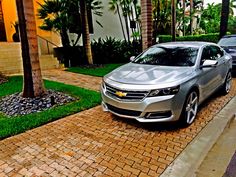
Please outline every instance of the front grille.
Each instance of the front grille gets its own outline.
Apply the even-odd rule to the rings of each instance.
[[[115,107],[111,105],[107,104],[106,104],[108,109],[113,112],[121,115],[132,116],[133,116],[137,117],[141,115],[141,112],[139,111],[128,110]]]
[[[146,97],[148,93],[148,91],[131,91],[118,89],[107,84],[105,85],[106,87],[106,94],[110,96],[111,97],[116,98],[120,100],[133,101],[140,101]],[[120,96],[119,94],[120,92]]]

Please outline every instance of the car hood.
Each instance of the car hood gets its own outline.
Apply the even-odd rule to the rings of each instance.
[[[236,56],[236,46],[221,46],[227,53],[232,54],[235,56]]]
[[[193,68],[189,67],[174,67],[160,66],[150,65],[138,64],[130,63],[125,65],[124,65],[113,71],[107,75],[106,74],[105,79],[109,79],[116,82],[127,84],[145,85],[164,84],[175,82],[180,82],[187,79],[193,72]]]

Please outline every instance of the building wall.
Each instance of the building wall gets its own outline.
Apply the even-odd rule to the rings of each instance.
[[[114,12],[109,10],[109,1],[107,0],[102,0],[103,6],[103,16],[99,17],[93,14],[93,16],[94,34],[91,34],[91,41],[95,39],[109,37],[114,37],[118,39],[124,39],[119,19],[118,14],[114,14]],[[17,20],[17,12],[16,7],[15,0],[1,0],[2,2],[2,7],[3,9],[5,26],[7,38],[7,42],[13,42],[12,36],[15,32],[15,29],[13,25]],[[59,46],[61,46],[60,35],[54,32],[48,32],[37,28],[37,34],[42,37],[58,45]],[[43,0],[33,0],[35,8],[34,7],[35,13],[36,23],[37,27],[41,25],[42,24],[42,20],[38,19],[37,14],[37,10],[40,6],[36,3],[38,2],[42,4]],[[98,25],[96,21],[99,21],[103,26],[103,28]],[[40,41],[40,45],[45,45],[46,43],[41,40]]]
[[[1,0],[2,2],[2,6],[4,17],[5,26],[7,38],[8,43],[9,42],[13,42],[12,36],[15,32],[15,28],[14,28],[13,24],[18,21],[17,14],[16,5],[15,0]],[[37,28],[37,34],[40,36],[57,44],[60,44],[59,36],[56,34],[52,32],[48,32]],[[35,15],[36,21],[36,25],[37,27],[41,25],[42,24],[42,20],[38,19],[37,14],[37,10],[39,7],[38,2],[40,3],[44,1],[42,0],[33,0],[34,4]]]
[[[119,19],[118,14],[114,14],[114,12],[109,10],[109,1],[107,0],[102,0],[103,6],[103,16],[101,17],[99,17],[95,15],[93,15],[94,34],[91,35],[91,39],[98,39],[99,37],[104,38],[107,36],[110,37],[108,36],[114,37],[118,39],[124,39],[120,23]],[[96,20],[100,22],[103,26],[103,28],[100,27],[96,22]],[[123,23],[124,25],[124,22]]]

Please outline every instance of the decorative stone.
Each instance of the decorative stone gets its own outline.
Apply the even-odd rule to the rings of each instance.
[[[43,97],[29,98],[23,98],[20,93],[16,93],[12,95],[7,96],[0,99],[0,112],[2,112],[8,116],[16,116],[29,114],[37,112],[40,112],[51,108],[52,107],[56,107],[56,106],[65,104],[76,100],[77,99],[61,92],[56,91],[52,90],[47,90],[47,92]],[[52,97],[53,99],[53,105],[52,102]]]

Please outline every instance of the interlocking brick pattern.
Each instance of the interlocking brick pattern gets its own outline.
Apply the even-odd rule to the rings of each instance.
[[[190,127],[180,129],[174,124],[141,124],[134,121],[116,117],[102,111],[100,106],[82,112],[59,120],[10,138],[0,141],[0,176],[97,176],[159,176],[165,169],[184,149],[214,116],[235,94],[236,90],[236,79],[234,79],[232,92],[226,96],[222,96],[216,95],[206,102],[200,110],[196,121]]]
[[[100,89],[100,85],[102,81],[102,79],[101,77],[97,77],[86,75],[79,74],[70,72],[67,72],[62,69],[55,69],[53,70],[46,70],[42,71],[43,77],[46,79],[54,81],[61,82],[66,84],[73,85],[86,88],[89,89],[99,91]]]

